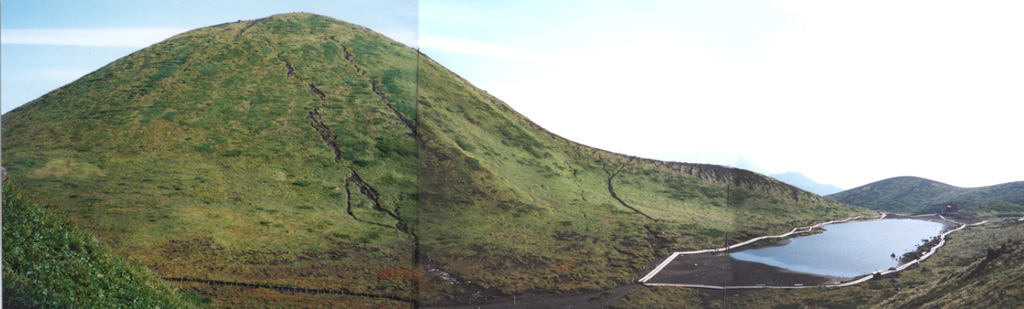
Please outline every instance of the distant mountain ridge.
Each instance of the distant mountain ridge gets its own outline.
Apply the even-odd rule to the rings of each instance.
[[[843,191],[843,189],[834,185],[828,184],[821,184],[798,172],[789,172],[785,173],[769,175],[771,177],[783,182],[813,193],[823,196],[836,193]]]
[[[910,176],[903,176],[886,179],[827,196],[827,197],[840,202],[872,209],[901,213],[935,213],[941,211],[945,203],[950,202],[958,204],[961,210],[968,209],[978,205],[999,201],[1017,205],[1024,205],[1024,181],[1020,181],[982,187],[970,188],[962,188],[923,178]]]

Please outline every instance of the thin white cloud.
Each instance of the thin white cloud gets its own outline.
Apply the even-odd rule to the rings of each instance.
[[[50,45],[77,46],[122,47],[146,47],[187,30],[179,28],[109,28],[107,29],[6,29],[0,30],[0,43],[5,44]]]
[[[395,27],[391,28],[381,29],[380,32],[389,38],[404,44],[410,47],[414,48],[418,48],[418,31],[415,29],[401,28]]]
[[[431,35],[421,34],[419,44],[420,47],[426,49],[437,49],[454,52],[468,54],[484,56],[501,59],[541,63],[544,62],[553,62],[557,61],[558,55],[553,53],[543,52],[498,45],[463,39]]]

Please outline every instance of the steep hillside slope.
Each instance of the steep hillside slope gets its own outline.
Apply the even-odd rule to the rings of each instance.
[[[73,307],[82,308],[143,307],[162,307],[185,308],[199,307],[203,304],[194,293],[177,289],[153,276],[141,267],[113,254],[65,220],[46,213],[35,205],[10,181],[4,180],[3,188],[3,308]]]
[[[823,196],[836,193],[843,191],[841,188],[830,184],[821,184],[798,172],[788,172],[786,173],[770,175],[771,177],[804,190]]]
[[[361,27],[313,14],[287,14],[193,30],[129,55],[3,116],[3,163],[49,211],[68,217],[116,251],[161,275],[213,298],[215,306],[244,306],[264,304],[355,306],[398,306],[477,302],[504,295],[605,289],[635,280],[645,267],[671,250],[692,249],[790,229],[794,226],[873,212],[828,200],[753,172],[711,165],[664,162],[621,155],[573,143],[542,129],[498,100],[412,49]]]
[[[942,211],[945,203],[951,202],[958,204],[962,211],[978,205],[991,202],[1001,201],[1018,205],[1024,205],[1024,181],[1014,182],[984,187],[970,188],[962,188],[922,178],[906,176],[886,179],[831,195],[827,197],[845,203],[873,209],[901,213],[936,213]]]
[[[164,278],[219,281],[297,288],[313,288],[368,296],[322,304],[338,306],[409,305],[416,292],[417,145],[404,120],[415,117],[416,52],[364,28],[309,14],[295,14],[214,26],[183,33],[118,60],[3,116],[3,159],[11,175],[24,183],[24,188],[52,212],[69,218],[117,252],[146,266]],[[256,293],[204,285],[192,287],[215,300],[214,306],[244,307],[264,303],[294,302],[311,304],[316,295],[293,295],[275,290]]]

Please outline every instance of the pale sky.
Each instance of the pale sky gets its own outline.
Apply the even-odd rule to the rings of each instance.
[[[1024,87],[1024,1],[589,1],[519,1],[497,5],[475,1],[420,2],[420,45],[424,52],[543,126],[567,138],[604,149],[663,160],[733,165],[771,174],[797,171],[821,183],[830,183],[847,189],[890,177],[910,175],[968,187],[1024,180],[1021,141]]]
[[[769,174],[797,171],[821,183],[830,183],[847,189],[889,177],[913,175],[968,188],[1024,180],[1020,135],[1024,130],[1019,111],[1024,95],[1024,1],[591,1],[182,1],[153,2],[123,1],[45,3],[7,0],[0,3],[2,105],[5,112],[138,49],[192,28],[295,11],[313,12],[364,25],[422,51],[548,129],[567,138],[606,150],[655,159],[737,166]]]

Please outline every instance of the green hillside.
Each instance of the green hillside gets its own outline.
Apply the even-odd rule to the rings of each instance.
[[[123,256],[212,299],[214,306],[400,306],[480,302],[517,293],[553,293],[602,290],[635,281],[650,264],[673,251],[721,245],[724,241],[785,232],[797,226],[874,212],[828,200],[753,172],[712,165],[665,162],[626,156],[573,143],[541,128],[506,105],[415,50],[359,26],[312,14],[286,14],[192,30],[131,54],[3,116],[3,164],[49,212],[64,216]],[[203,280],[257,286],[253,289],[205,284]]]
[[[1015,204],[1001,201],[994,202],[990,202],[972,207],[969,209],[974,212],[976,216],[981,217],[1011,216],[1024,216],[1024,205]]]
[[[180,290],[167,283],[162,282],[140,266],[110,253],[108,249],[81,232],[68,221],[46,213],[35,205],[18,189],[5,180],[3,186],[3,308],[71,307],[86,308],[141,307],[165,307],[181,308],[198,307],[203,305],[195,293]]]
[[[896,177],[879,181],[859,187],[827,196],[840,202],[867,208],[898,213],[937,213],[942,211],[945,204],[950,202],[958,204],[962,211],[981,204],[1000,201],[1024,207],[1024,181],[1014,182],[984,187],[970,188],[962,188],[918,177]]]

